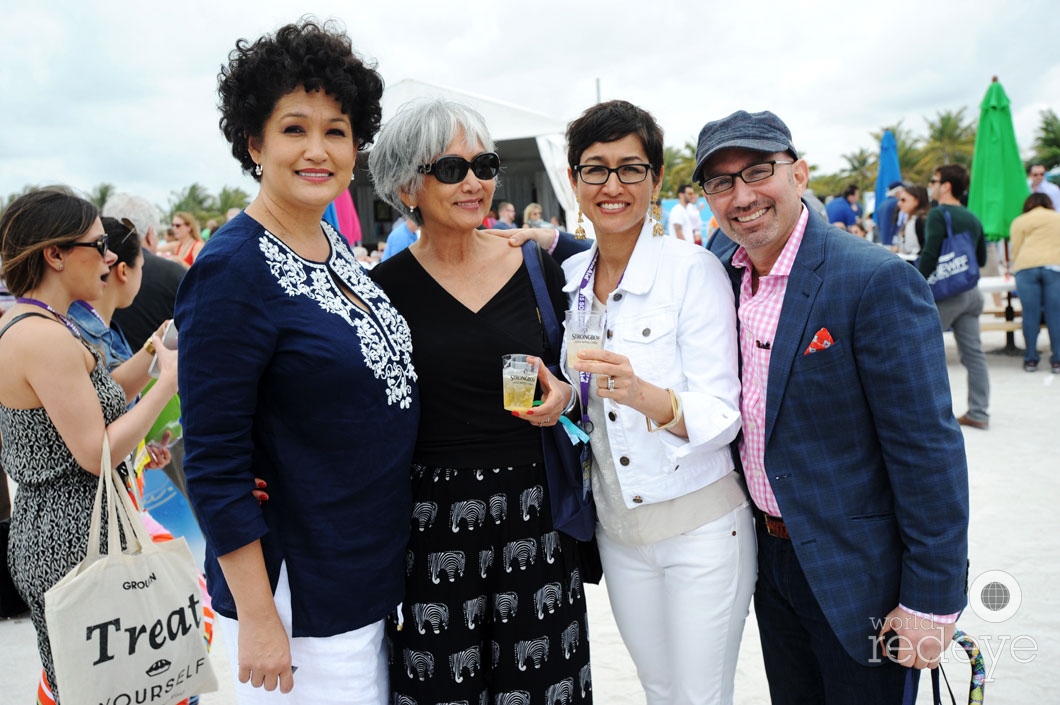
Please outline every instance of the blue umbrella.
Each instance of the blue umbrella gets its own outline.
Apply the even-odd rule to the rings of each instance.
[[[896,140],[892,131],[888,129],[884,133],[881,140],[875,191],[876,206],[874,214],[874,219],[879,227],[880,210],[879,206],[886,197],[887,191],[890,184],[901,180],[900,169]]]

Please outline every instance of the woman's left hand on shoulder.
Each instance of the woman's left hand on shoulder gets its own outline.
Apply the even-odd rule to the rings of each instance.
[[[530,240],[534,240],[543,250],[548,250],[556,236],[556,230],[551,228],[521,228],[519,229],[485,229],[483,232],[496,237],[507,239],[509,246],[517,249]]]

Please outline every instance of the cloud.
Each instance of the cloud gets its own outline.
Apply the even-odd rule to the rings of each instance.
[[[1014,122],[1021,148],[1030,149],[1044,108],[1060,109],[1060,63],[1047,38],[1060,35],[1060,17],[1046,0],[982,0],[973,7],[903,0],[873,6],[834,0],[807,5],[769,0],[750,4],[702,4],[664,0],[651,3],[614,2],[606,5],[556,0],[517,4],[478,0],[407,0],[396,4],[319,1],[314,9],[320,19],[340,18],[358,50],[376,61],[388,84],[408,77],[484,94],[569,122],[595,101],[598,80],[602,99],[625,98],[651,111],[665,128],[669,145],[695,141],[702,124],[738,109],[772,109],[790,124],[797,146],[826,173],[843,167],[842,154],[875,148],[870,133],[896,121],[922,135],[924,117],[963,107],[973,117],[993,75],[998,75],[1013,103]],[[256,184],[241,172],[217,128],[216,75],[238,37],[253,39],[299,17],[286,1],[145,3],[134,0],[30,6],[4,0],[0,35],[0,95],[4,95],[4,130],[0,131],[0,197],[31,184],[63,182],[86,191],[102,181],[143,194],[165,207],[172,193],[197,181],[214,193],[227,184],[255,194]]]

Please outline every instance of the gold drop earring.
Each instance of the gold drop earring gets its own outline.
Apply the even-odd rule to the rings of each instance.
[[[575,239],[582,240],[586,239],[586,234],[583,225],[583,212],[579,206],[577,221],[577,226],[574,235]]]

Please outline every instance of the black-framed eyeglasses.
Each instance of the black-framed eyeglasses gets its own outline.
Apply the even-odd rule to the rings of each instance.
[[[652,164],[638,163],[631,163],[612,168],[601,165],[591,164],[580,164],[575,166],[574,170],[585,184],[592,185],[601,185],[606,183],[612,173],[616,174],[620,182],[624,184],[634,184],[643,182],[652,168]]]
[[[929,180],[929,184],[933,184],[940,183],[941,181],[941,179],[935,178]]]
[[[446,184],[454,184],[462,182],[470,169],[477,179],[484,180],[489,180],[496,177],[500,168],[500,160],[498,155],[492,152],[488,152],[477,155],[470,161],[458,156],[451,156],[441,157],[432,163],[419,166],[418,173],[434,176],[439,182]]]
[[[796,163],[792,161],[784,161],[773,160],[751,165],[736,173],[718,175],[700,182],[701,187],[706,195],[715,195],[732,189],[735,185],[737,177],[748,184],[759,182],[770,178],[775,172],[775,165],[790,165]]]
[[[105,257],[109,248],[109,238],[107,234],[102,235],[96,240],[89,242],[78,242],[66,244],[66,247],[91,247],[97,250],[101,257]]]

